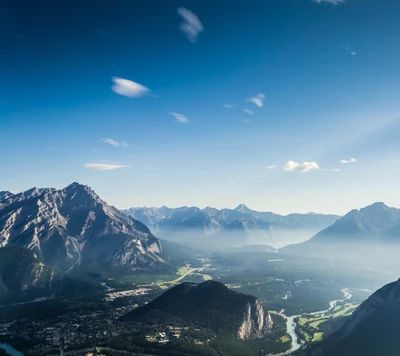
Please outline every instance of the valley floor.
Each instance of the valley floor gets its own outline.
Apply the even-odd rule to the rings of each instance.
[[[195,330],[186,330],[187,325],[181,325],[182,330],[172,329],[167,326],[151,328],[138,324],[122,324],[118,318],[131,310],[149,302],[169,288],[179,283],[188,281],[198,283],[210,279],[221,281],[235,291],[256,296],[267,310],[274,314],[283,334],[269,346],[274,349],[265,349],[265,354],[285,355],[305,344],[315,342],[336,330],[351,312],[390,276],[380,273],[363,274],[363,269],[355,270],[349,275],[347,266],[323,263],[316,261],[293,259],[275,254],[250,252],[246,253],[196,255],[195,259],[186,261],[175,273],[166,274],[144,273],[106,279],[102,282],[108,287],[104,293],[69,299],[56,299],[36,301],[34,309],[31,304],[7,306],[0,317],[0,340],[9,344],[28,355],[58,354],[63,347],[68,354],[74,354],[75,350],[90,349],[94,347],[105,347],[139,353],[162,354],[172,347],[181,347],[183,339],[178,339],[183,335],[187,344],[197,347],[205,346],[214,336],[197,334]],[[28,319],[15,321],[19,315],[26,315]],[[130,346],[134,341],[136,350]]]

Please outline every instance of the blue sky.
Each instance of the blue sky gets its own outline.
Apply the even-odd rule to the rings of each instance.
[[[393,0],[314,1],[310,0],[203,0],[35,1],[5,0],[0,5],[0,190],[22,191],[33,186],[61,188],[74,181],[89,185],[108,202],[120,208],[135,206],[187,205],[229,207],[244,203],[255,209],[284,213],[309,211],[340,213],[378,201],[400,208],[400,139],[400,68],[400,27],[398,23],[400,3]]]

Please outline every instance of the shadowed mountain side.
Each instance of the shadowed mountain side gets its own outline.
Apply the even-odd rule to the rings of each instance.
[[[64,296],[79,293],[83,293],[104,289],[98,284],[85,278],[63,272],[49,267],[40,262],[33,251],[23,247],[11,246],[0,248],[0,304],[15,303],[33,300],[37,298],[49,298],[55,296]]]
[[[399,355],[399,349],[398,336],[400,332],[400,280],[385,286],[376,292],[358,307],[346,323],[335,334],[323,341],[315,345],[311,346],[306,350],[298,353],[299,356],[352,356],[356,355],[371,356],[383,355],[388,356],[395,356]]]

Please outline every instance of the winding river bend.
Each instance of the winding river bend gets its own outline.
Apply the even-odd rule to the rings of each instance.
[[[300,345],[297,341],[301,339],[296,332],[296,322],[293,320],[302,315],[287,316],[284,314],[285,310],[283,308],[278,314],[286,319],[287,334],[289,334],[292,340],[291,348],[285,352],[273,355],[274,356],[280,356],[289,355],[300,348],[304,344],[304,340]],[[330,312],[338,303],[343,302],[352,298],[352,295],[346,287],[340,291],[343,293],[344,297],[343,299],[334,300],[329,303],[329,307],[328,309],[311,313],[305,313],[311,315],[321,315]]]

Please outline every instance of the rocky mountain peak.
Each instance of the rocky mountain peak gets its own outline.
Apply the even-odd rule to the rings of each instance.
[[[33,188],[21,194],[15,201],[11,200],[7,206],[0,210],[0,245],[16,245],[28,247],[44,258],[44,261],[50,265],[67,270],[80,266],[83,262],[97,263],[134,268],[145,265],[150,266],[155,263],[161,261],[161,245],[145,225],[131,218],[105,202],[88,186],[77,183],[73,183],[62,190]]]
[[[66,199],[65,203],[69,201],[70,203],[75,205],[75,208],[82,207],[82,206],[89,207],[94,210],[98,206],[107,206],[107,203],[100,198],[89,186],[77,183],[73,183],[68,186],[60,191],[60,195]]]
[[[376,202],[372,204],[367,206],[360,209],[354,209],[349,212],[349,213],[345,215],[345,217],[362,216],[368,216],[372,214],[391,214],[392,211],[398,209],[391,208],[382,202]]]
[[[81,184],[77,182],[74,182],[64,188],[65,191],[72,192],[85,192],[88,194],[94,195],[98,196],[97,195],[91,187],[87,185]]]
[[[4,200],[14,195],[12,192],[8,191],[0,191],[0,203],[3,199]]]
[[[238,211],[245,214],[253,212],[253,210],[249,209],[245,204],[241,204],[239,205],[233,210]]]

